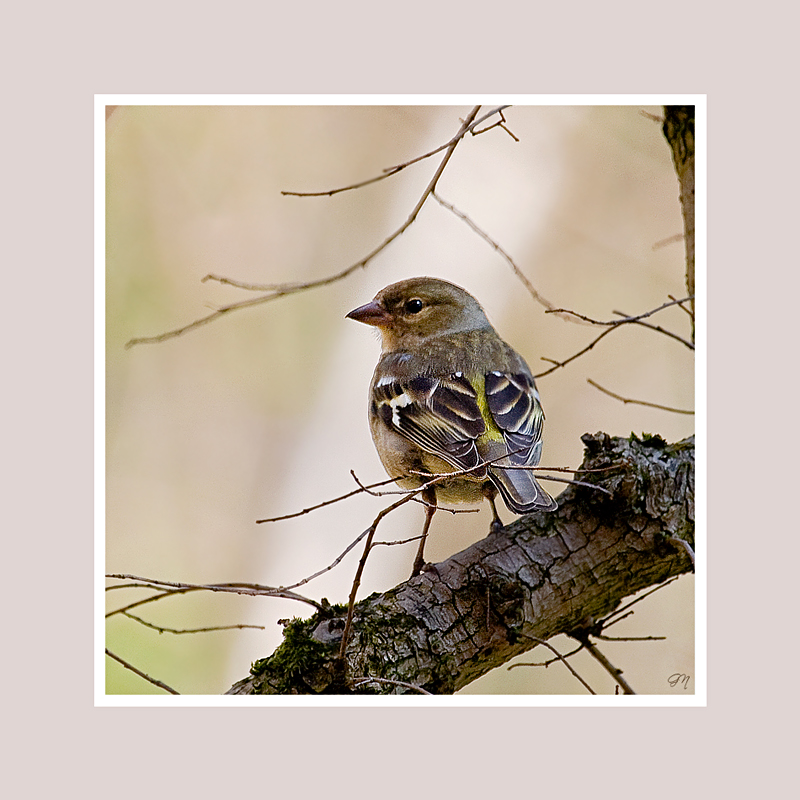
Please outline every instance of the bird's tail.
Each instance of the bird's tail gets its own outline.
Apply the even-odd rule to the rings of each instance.
[[[557,503],[541,486],[536,480],[530,470],[520,469],[509,469],[493,465],[489,467],[490,478],[501,494],[505,503],[511,511],[520,514],[529,513],[536,510],[553,511],[558,507]]]

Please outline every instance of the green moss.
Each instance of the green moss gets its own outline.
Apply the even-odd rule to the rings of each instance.
[[[315,693],[323,690],[328,682],[320,672],[330,660],[332,646],[321,643],[311,638],[311,634],[323,615],[318,614],[308,620],[293,618],[284,628],[284,640],[271,656],[252,663],[251,674],[260,679],[259,684],[264,687],[265,692],[282,694]]]
[[[658,434],[643,433],[638,437],[632,433],[630,438],[632,442],[638,442],[648,446],[660,448],[666,446],[667,442]]]

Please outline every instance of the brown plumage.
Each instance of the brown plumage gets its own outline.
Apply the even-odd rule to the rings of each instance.
[[[517,352],[499,337],[475,298],[455,284],[424,276],[387,286],[369,303],[350,312],[347,317],[377,327],[382,336],[382,352],[370,386],[369,419],[376,450],[389,475],[403,488],[418,488],[432,475],[467,469],[471,472],[438,483],[424,494],[430,508],[414,572],[421,568],[424,539],[437,502],[452,503],[491,501],[494,529],[501,525],[493,500],[498,490],[509,509],[517,513],[556,509],[557,503],[541,488],[530,470],[508,467],[532,467],[539,463],[544,416],[530,369]]]

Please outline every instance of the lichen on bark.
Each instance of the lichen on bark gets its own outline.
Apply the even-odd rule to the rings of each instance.
[[[409,690],[395,682],[354,687],[354,677],[367,676],[410,684],[437,694],[451,694],[490,670],[557,634],[587,629],[614,610],[626,596],[694,569],[688,554],[674,539],[682,539],[694,548],[694,437],[670,445],[658,436],[616,438],[601,433],[584,436],[585,454],[582,470],[601,470],[577,475],[611,492],[611,496],[584,486],[570,486],[560,496],[557,512],[529,514],[392,590],[366,598],[356,605],[351,635],[344,660],[337,659],[345,613],[332,607],[308,620],[295,620],[288,626],[284,642],[273,655],[256,663],[250,676],[237,683],[228,693],[403,693]]]

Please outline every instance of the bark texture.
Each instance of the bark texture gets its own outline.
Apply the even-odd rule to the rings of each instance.
[[[670,146],[679,183],[681,209],[683,213],[686,255],[686,284],[688,294],[694,298],[695,292],[695,140],[695,106],[664,106],[665,120],[663,126],[663,133]],[[691,308],[694,313],[695,304],[692,299]]]
[[[369,693],[404,693],[412,690],[389,682],[354,688],[354,680],[364,675],[407,683],[437,694],[450,694],[513,657],[558,634],[590,631],[629,595],[694,568],[685,549],[671,539],[680,537],[694,549],[694,438],[670,445],[657,436],[623,439],[601,433],[583,436],[586,451],[583,468],[610,470],[577,476],[610,490],[613,496],[588,488],[571,486],[560,495],[557,512],[529,514],[427,571],[385,593],[368,597],[357,604],[345,659],[338,658],[346,610],[339,605],[306,620],[294,620],[285,627],[285,640],[273,655],[253,664],[251,675],[233,686],[228,694]]]

